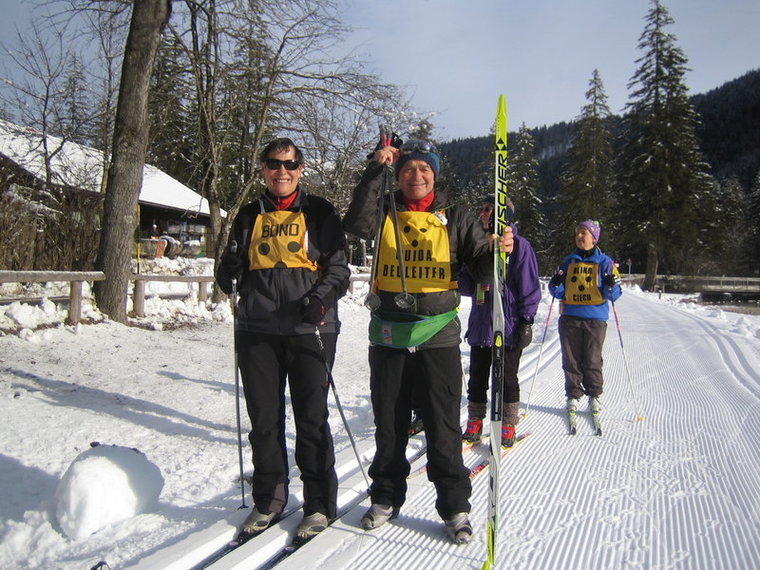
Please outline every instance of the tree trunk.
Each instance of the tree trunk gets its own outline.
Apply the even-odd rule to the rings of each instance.
[[[644,278],[643,289],[647,291],[653,291],[655,286],[658,267],[658,251],[656,246],[652,242],[648,246],[645,279]]]
[[[137,206],[142,180],[149,133],[148,102],[151,73],[162,31],[168,21],[171,11],[171,0],[141,0],[134,3],[129,32],[126,42],[114,128],[113,151],[107,180],[101,236],[96,268],[106,274],[106,280],[95,283],[94,292],[98,308],[116,322],[126,322],[126,304],[135,230],[138,222]]]

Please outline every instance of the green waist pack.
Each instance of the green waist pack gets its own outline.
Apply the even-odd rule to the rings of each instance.
[[[369,328],[369,338],[372,343],[379,345],[397,348],[409,348],[419,346],[434,336],[456,317],[458,309],[454,309],[448,312],[436,315],[419,315],[407,313],[392,313],[381,311],[372,312]]]

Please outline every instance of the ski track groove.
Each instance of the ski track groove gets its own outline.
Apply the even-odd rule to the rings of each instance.
[[[532,454],[562,453],[570,464],[575,453],[584,455],[579,471],[549,474],[526,462],[524,470],[539,473],[546,487],[562,486],[574,503],[557,506],[559,514],[547,511],[536,498],[544,484],[522,487],[538,506],[517,518],[518,525],[531,530],[520,537],[509,567],[524,568],[636,567],[679,568],[699,560],[712,560],[722,567],[746,567],[759,560],[756,534],[759,509],[756,478],[735,459],[745,453],[756,454],[760,402],[751,388],[737,399],[736,391],[726,391],[721,379],[727,372],[748,381],[756,377],[736,340],[715,330],[699,331],[688,323],[684,328],[659,326],[661,307],[633,298],[630,310],[618,306],[623,340],[634,337],[642,346],[624,344],[638,407],[646,419],[636,422],[615,320],[611,320],[604,351],[606,384],[602,439],[591,435],[589,426],[582,413],[577,436],[565,436],[561,366],[561,357],[544,347],[542,370],[556,369],[554,373],[538,375],[531,404],[531,414],[524,427],[534,432]],[[724,445],[716,445],[715,432],[724,430],[735,437],[742,435],[742,426],[752,435]],[[736,497],[730,497],[720,480],[729,474],[739,480]],[[562,451],[544,438],[550,431],[570,442]],[[531,424],[538,415],[550,416],[550,424],[539,430]],[[666,441],[663,450],[647,443],[647,432]],[[556,543],[575,545],[564,552],[553,552],[551,535],[558,536]],[[568,524],[542,529],[539,520],[565,520]],[[689,343],[700,343],[699,357],[692,361]],[[601,500],[608,507],[584,508],[583,503]],[[748,528],[732,528],[737,517],[751,523]],[[523,389],[533,373],[522,371]],[[596,474],[588,486],[581,473]],[[564,531],[575,533],[573,538],[558,538]],[[694,514],[686,506],[691,502],[698,504]],[[583,552],[585,544],[600,553]],[[616,471],[595,463],[619,466]],[[664,477],[666,485],[651,484]],[[588,442],[596,449],[581,449]],[[609,446],[614,446],[617,453],[611,456]],[[637,315],[628,324],[628,313]],[[557,337],[547,333],[547,342]]]
[[[517,431],[533,434],[502,460],[496,568],[540,570],[593,568],[666,569],[760,567],[760,485],[753,469],[760,461],[760,388],[746,351],[758,351],[757,346],[680,310],[631,294],[616,305],[624,344],[621,348],[614,317],[611,313],[604,348],[605,387],[601,437],[594,435],[585,399],[581,404],[577,436],[567,435],[560,345],[554,316],[547,332],[533,391],[528,395],[537,364],[543,326],[526,352],[520,370],[523,407],[530,396],[529,415],[522,420]],[[479,569],[485,559],[485,528],[488,475],[485,469],[473,482],[471,521],[475,531],[470,545],[451,545],[434,507],[436,493],[424,474],[410,479],[408,497],[399,518],[372,532],[361,531],[357,522],[369,504],[367,500],[276,568],[329,567],[333,569]],[[373,438],[365,418],[351,417],[362,440]],[[489,451],[485,445],[465,454],[466,465],[474,465]],[[549,470],[544,465],[546,456],[564,468]],[[470,351],[463,346],[462,363],[466,374]]]

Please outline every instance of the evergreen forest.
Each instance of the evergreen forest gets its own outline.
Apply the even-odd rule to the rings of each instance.
[[[705,236],[705,240],[718,240],[713,254],[695,254],[691,263],[666,262],[659,267],[659,274],[676,273],[722,275],[760,276],[760,70],[755,70],[706,93],[688,97],[697,117],[695,133],[707,172],[711,179],[711,193],[724,199],[724,204],[707,213],[720,226],[713,237]],[[509,133],[510,162],[518,161],[520,138],[530,137],[533,142],[536,177],[534,204],[538,212],[521,213],[518,203],[516,216],[521,233],[532,240],[539,254],[542,272],[549,274],[572,246],[572,224],[595,214],[585,209],[563,213],[563,193],[567,188],[566,179],[573,142],[579,131],[580,120]],[[492,191],[491,161],[485,160],[493,150],[493,135],[451,140],[439,145],[456,193],[474,207],[479,197]],[[626,220],[616,220],[614,210],[599,216],[605,234],[599,246],[621,263],[631,259],[633,273],[645,273],[646,255],[637,247],[635,234],[627,243],[615,236],[610,236],[609,226],[625,228]],[[609,116],[608,127],[610,146],[608,161],[611,176],[615,177],[615,160],[625,143],[624,122],[622,116]],[[538,226],[528,218],[540,218],[544,225]],[[601,201],[601,196],[591,196],[593,201]],[[562,227],[561,236],[553,229]],[[629,270],[625,263],[620,270]],[[561,221],[569,217],[569,224]]]

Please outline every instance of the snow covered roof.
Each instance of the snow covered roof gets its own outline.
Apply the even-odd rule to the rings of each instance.
[[[53,182],[99,193],[101,188],[104,154],[99,150],[52,136],[47,136],[49,154],[60,148],[51,159]],[[143,172],[143,182],[139,197],[141,203],[167,207],[183,211],[209,215],[209,206],[207,200],[190,188],[153,166],[145,164]],[[0,153],[14,162],[39,179],[45,180],[45,173],[41,133],[35,129],[22,127],[0,119]]]

